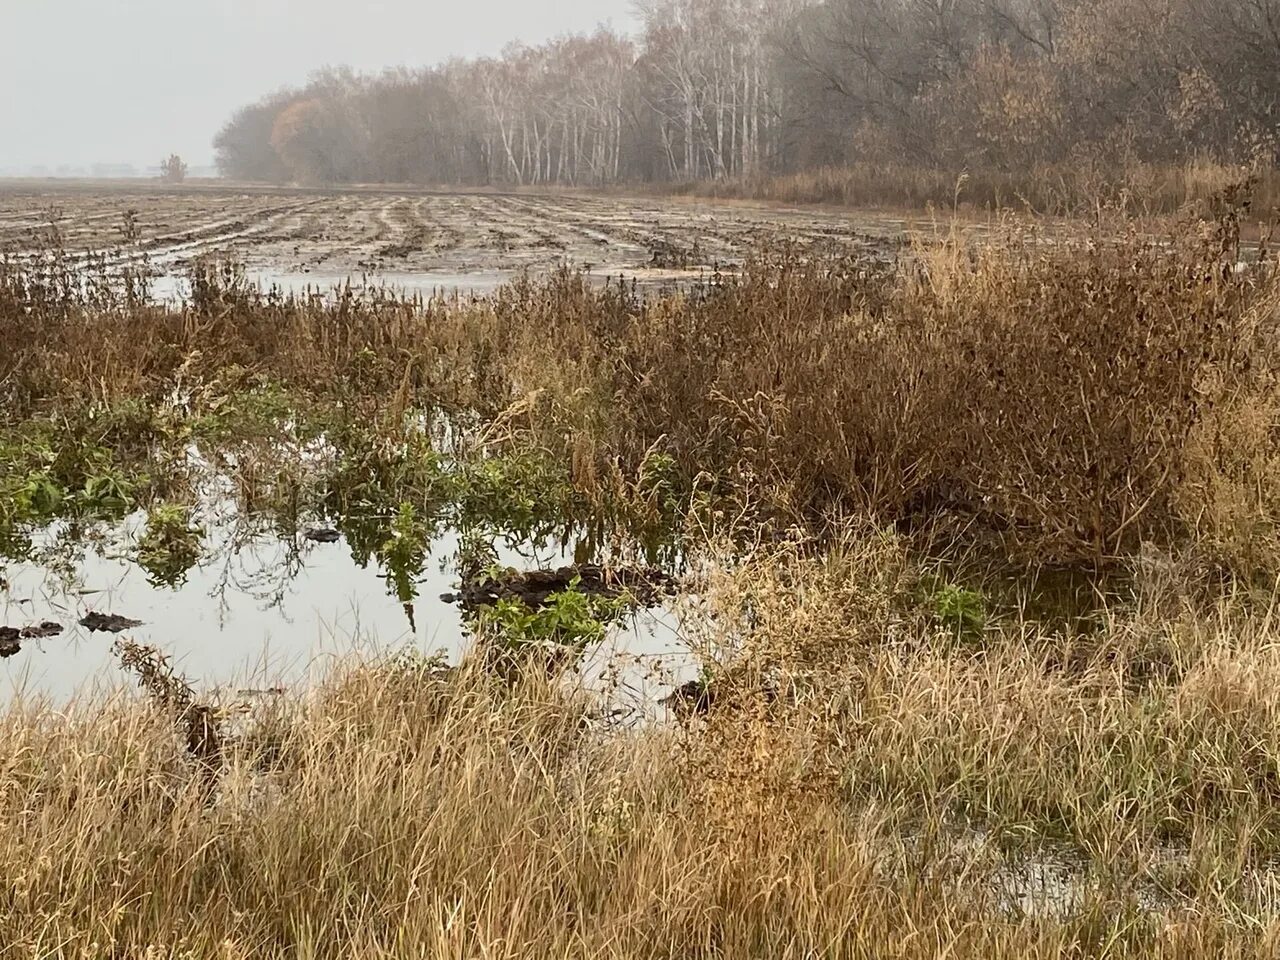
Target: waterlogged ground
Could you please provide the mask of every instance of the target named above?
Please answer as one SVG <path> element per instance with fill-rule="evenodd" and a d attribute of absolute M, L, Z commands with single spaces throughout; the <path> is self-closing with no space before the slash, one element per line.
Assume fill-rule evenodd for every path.
<path fill-rule="evenodd" d="M 718 269 L 732 269 L 755 251 L 787 245 L 812 253 L 844 253 L 888 258 L 900 247 L 909 225 L 904 219 L 676 200 L 524 195 L 357 192 L 336 193 L 222 188 L 168 190 L 155 186 L 101 187 L 0 182 L 0 249 L 21 255 L 46 243 L 53 232 L 68 252 L 112 250 L 122 244 L 123 215 L 131 211 L 133 239 L 113 255 L 120 266 L 145 256 L 158 275 L 152 294 L 163 300 L 185 294 L 182 279 L 193 261 L 208 257 L 233 258 L 244 265 L 248 279 L 289 292 L 329 289 L 344 284 L 385 287 L 409 294 L 485 294 L 525 271 L 537 274 L 568 263 L 601 282 L 619 277 L 651 289 L 687 283 Z"/>
<path fill-rule="evenodd" d="M 149 185 L 105 186 L 0 183 L 0 252 L 21 261 L 39 250 L 59 249 L 68 265 L 115 272 L 143 266 L 152 298 L 173 303 L 189 298 L 192 264 L 207 258 L 235 261 L 248 283 L 290 295 L 383 291 L 405 296 L 485 296 L 517 276 L 570 264 L 600 283 L 622 277 L 650 289 L 683 284 L 739 262 L 763 242 L 888 255 L 902 226 L 891 222 L 854 225 L 839 218 L 653 201 L 634 202 L 596 198 L 231 189 L 164 189 Z M 0 565 L 0 625 L 21 628 L 47 622 L 64 628 L 56 637 L 23 639 L 21 653 L 0 661 L 0 695 L 47 694 L 61 699 L 97 680 L 117 680 L 111 634 L 90 632 L 78 623 L 89 612 L 115 613 L 143 623 L 122 634 L 173 654 L 176 668 L 200 686 L 268 689 L 300 682 L 330 654 L 408 649 L 458 660 L 473 635 L 459 606 L 439 598 L 458 587 L 457 530 L 438 530 L 413 576 L 412 600 L 405 602 L 378 559 L 354 549 L 345 535 L 329 543 L 310 542 L 300 529 L 247 535 L 206 503 L 199 560 L 176 584 L 159 584 L 136 560 L 147 525 L 142 511 L 114 524 L 77 527 L 58 522 L 32 533 L 33 557 Z M 594 643 L 581 672 L 633 704 L 653 705 L 665 690 L 690 678 L 694 658 L 678 642 L 673 614 L 642 609 L 608 624 L 607 639 Z M 572 558 L 554 539 L 535 546 L 516 533 L 495 538 L 498 563 L 517 569 L 550 569 Z"/>
<path fill-rule="evenodd" d="M 173 667 L 201 690 L 296 688 L 325 673 L 333 656 L 405 654 L 457 663 L 484 638 L 495 649 L 516 651 L 528 637 L 574 651 L 568 677 L 584 681 L 625 714 L 651 714 L 669 691 L 697 674 L 697 661 L 682 639 L 673 588 L 657 593 L 576 585 L 608 556 L 582 510 L 572 522 L 565 512 L 573 495 L 560 472 L 536 453 L 480 454 L 461 439 L 452 421 L 407 415 L 407 428 L 382 429 L 333 407 L 308 408 L 306 401 L 267 387 L 225 397 L 200 416 L 182 415 L 176 407 L 123 407 L 97 412 L 86 420 L 36 419 L 0 436 L 0 610 L 0 699 L 36 694 L 62 701 L 99 683 L 119 684 L 115 639 L 142 642 L 173 658 Z M 120 630 L 94 630 L 93 616 L 125 618 Z M 558 576 L 550 588 L 527 594 L 529 576 Z M 450 437 L 471 453 L 446 452 Z"/>
<path fill-rule="evenodd" d="M 599 738 L 597 722 L 625 718 L 682 756 L 678 783 L 697 805 L 657 804 L 657 820 L 630 824 L 629 778 L 575 767 L 569 777 L 609 800 L 580 837 L 657 837 L 674 822 L 727 830 L 729 859 L 797 825 L 816 798 L 823 821 L 848 829 L 870 899 L 896 889 L 906 903 L 955 890 L 998 930 L 1071 928 L 1069 956 L 1126 955 L 1124 931 L 1226 926 L 1248 939 L 1280 917 L 1272 584 L 1244 580 L 1220 597 L 1198 559 L 1152 543 L 1117 566 L 1004 563 L 962 500 L 924 506 L 893 521 L 841 515 L 809 528 L 780 487 L 733 485 L 762 444 L 759 476 L 784 477 L 821 449 L 785 446 L 809 424 L 771 415 L 769 388 L 803 401 L 833 326 L 811 351 L 779 354 L 801 375 L 783 390 L 784 362 L 737 395 L 731 376 L 705 380 L 733 400 L 683 425 L 675 407 L 701 399 L 667 374 L 716 338 L 683 339 L 689 328 L 730 335 L 754 303 L 729 296 L 746 285 L 767 307 L 723 356 L 742 356 L 774 326 L 778 274 L 732 281 L 655 308 L 627 299 L 624 309 L 676 319 L 613 343 L 612 294 L 584 312 L 576 277 L 557 274 L 540 296 L 507 293 L 515 315 L 568 319 L 557 332 L 543 319 L 519 338 L 501 308 L 357 299 L 365 286 L 484 295 L 511 275 L 568 261 L 649 282 L 674 283 L 746 254 L 751 230 L 723 227 L 754 212 L 717 207 L 709 227 L 691 207 L 576 198 L 158 192 L 130 195 L 64 194 L 71 213 L 43 211 L 5 194 L 10 255 L 56 224 L 63 254 L 47 263 L 76 265 L 117 230 L 120 202 L 138 200 L 127 243 L 95 261 L 115 283 L 155 266 L 154 296 L 181 301 L 193 259 L 224 254 L 245 263 L 248 279 L 293 292 L 353 283 L 356 306 L 265 297 L 215 283 L 184 309 L 139 309 L 131 287 L 100 314 L 88 282 L 12 303 L 14 410 L 0 436 L 0 705 L 46 697 L 56 718 L 75 696 L 140 681 L 151 706 L 172 709 L 182 765 L 202 781 L 215 816 L 230 810 L 237 771 L 218 745 L 264 744 L 279 711 L 322 702 L 338 658 L 369 655 L 376 689 L 399 701 L 403 680 L 441 695 L 468 690 L 470 680 L 421 659 L 475 657 L 486 718 L 525 694 L 511 668 L 543 670 L 599 694 L 598 707 L 570 718 L 592 745 L 629 747 L 632 738 Z M 13 806 L 16 840 L 75 806 L 49 791 Z M 787 889 L 817 849 L 806 839 L 776 859 L 782 872 L 745 889 Z M 1015 322 L 1044 289 L 1063 289 L 1073 317 L 1079 282 L 1037 283 L 1004 316 Z M 82 750 L 39 771 L 84 788 L 74 764 L 102 754 Z M 766 244 L 796 238 L 801 227 L 779 212 L 757 232 Z M 602 563 L 632 579 L 619 596 L 590 586 Z M 254 775 L 254 814 L 270 816 L 275 779 Z M 67 835 L 92 833 L 121 806 L 112 781 L 107 805 Z M 595 356 L 578 338 L 596 320 L 616 356 Z M 534 810 L 530 836 L 546 836 L 546 812 L 579 807 L 556 800 Z M 1129 290 L 1135 268 L 1125 258 L 1101 289 Z M 117 337 L 117 319 L 151 323 L 152 337 Z M 932 552 L 964 525 L 974 549 Z M 658 218 L 643 240 L 623 233 L 637 214 Z M 28 334 L 30 310 L 48 309 L 45 339 Z M 704 837 L 683 875 L 708 873 Z M 220 356 L 206 330 L 230 316 Z M 725 449 L 698 443 L 707 428 L 725 431 Z M 189 865 L 185 852 L 159 870 L 166 878 Z M 1154 272 L 1150 296 L 1161 302 L 1167 273 Z M 328 342 L 335 328 L 359 335 L 337 349 Z M 58 877 L 46 903 L 62 905 L 66 886 Z M 499 725 L 494 755 L 507 755 L 509 733 Z M 347 862 L 352 824 L 331 862 Z M 664 433 L 680 426 L 688 457 Z M 22 871 L 44 852 L 13 854 Z M 169 656 L 180 681 L 154 665 Z M 439 809 L 414 797 L 404 810 Z M 816 385 L 839 381 L 828 365 Z"/>

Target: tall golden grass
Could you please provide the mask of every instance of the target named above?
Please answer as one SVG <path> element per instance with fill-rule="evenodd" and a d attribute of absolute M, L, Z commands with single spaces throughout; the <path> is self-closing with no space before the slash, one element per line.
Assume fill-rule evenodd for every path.
<path fill-rule="evenodd" d="M 800 205 L 825 204 L 859 209 L 1015 211 L 1045 216 L 1090 217 L 1101 211 L 1119 211 L 1134 217 L 1164 217 L 1207 205 L 1247 174 L 1243 168 L 1202 159 L 1179 164 L 1128 163 L 1123 165 L 1086 163 L 1043 165 L 1015 172 L 992 169 L 942 169 L 913 167 L 887 162 L 820 168 L 789 174 L 767 174 L 738 178 L 654 186 L 662 192 L 682 195 Z M 1271 219 L 1280 208 L 1280 183 L 1273 168 L 1257 169 L 1253 200 L 1253 210 L 1261 219 Z"/>
<path fill-rule="evenodd" d="M 588 693 L 540 675 L 499 683 L 470 663 L 452 674 L 413 659 L 342 666 L 318 687 L 257 706 L 228 725 L 213 790 L 167 700 L 97 696 L 66 707 L 26 700 L 7 707 L 0 730 L 0 955 L 18 957 L 1010 957 L 1265 957 L 1280 947 L 1274 856 L 1280 851 L 1276 628 L 1233 600 L 1208 611 L 1164 608 L 1169 582 L 1148 578 L 1143 595 L 1110 611 L 1108 629 L 1093 638 L 1028 631 L 1014 622 L 991 630 L 977 650 L 904 607 L 898 593 L 910 570 L 896 539 L 870 531 L 817 558 L 801 547 L 770 547 L 702 584 L 702 639 L 725 657 L 716 706 L 704 721 L 606 731 Z"/>

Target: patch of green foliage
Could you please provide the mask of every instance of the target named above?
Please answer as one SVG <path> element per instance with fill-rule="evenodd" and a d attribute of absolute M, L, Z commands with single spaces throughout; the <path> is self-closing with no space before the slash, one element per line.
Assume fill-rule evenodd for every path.
<path fill-rule="evenodd" d="M 673 456 L 655 449 L 648 452 L 639 467 L 637 485 L 641 493 L 650 499 L 664 516 L 674 517 L 681 508 L 683 501 L 681 494 L 683 479 L 678 463 Z"/>
<path fill-rule="evenodd" d="M 565 455 L 512 437 L 498 445 L 470 446 L 466 440 L 478 426 L 454 421 L 442 429 L 439 410 L 411 409 L 393 425 L 334 395 L 314 394 L 281 384 L 269 376 L 228 366 L 215 382 L 183 382 L 161 394 L 128 398 L 107 404 L 64 402 L 57 412 L 0 428 L 0 557 L 30 558 L 34 532 L 58 520 L 75 521 L 81 531 L 152 508 L 138 560 L 157 584 L 179 584 L 198 559 L 199 545 L 186 508 L 198 491 L 192 450 L 231 480 L 239 515 L 248 523 L 268 519 L 282 537 L 292 537 L 305 516 L 329 521 L 342 532 L 358 563 L 377 562 L 384 570 L 392 593 L 406 603 L 413 599 L 431 539 L 444 526 L 485 541 L 575 542 L 575 558 L 588 563 L 622 531 L 650 552 L 667 549 L 690 489 L 674 457 L 656 451 L 646 458 L 633 481 L 586 492 L 577 488 Z"/>
<path fill-rule="evenodd" d="M 492 537 L 475 530 L 461 531 L 455 554 L 454 564 L 460 579 L 463 583 L 495 578 L 501 572 L 496 547 Z"/>
<path fill-rule="evenodd" d="M 926 606 L 938 624 L 961 640 L 976 640 L 983 636 L 988 625 L 989 615 L 986 597 L 980 592 L 955 584 L 930 579 L 925 581 L 923 598 Z"/>
<path fill-rule="evenodd" d="M 445 464 L 428 436 L 418 431 L 405 431 L 400 436 L 389 437 L 368 426 L 348 421 L 337 426 L 328 438 L 338 451 L 338 460 L 330 476 L 326 479 L 324 507 L 333 516 L 387 515 L 403 503 L 411 503 L 421 514 L 437 513 L 449 500 Z"/>
<path fill-rule="evenodd" d="M 563 463 L 537 448 L 520 448 L 497 455 L 486 455 L 473 459 L 457 461 L 448 475 L 448 491 L 456 525 L 463 530 L 482 529 L 499 530 L 522 539 L 541 542 L 563 529 L 573 517 L 584 514 L 585 505 L 575 491 L 569 474 Z"/>
<path fill-rule="evenodd" d="M 619 520 L 620 525 L 630 531 L 645 553 L 648 562 L 659 565 L 670 562 L 682 551 L 681 534 L 689 518 L 697 518 L 697 525 L 704 530 L 714 526 L 714 505 L 713 478 L 702 476 L 691 478 L 673 455 L 654 448 L 645 455 L 637 471 L 634 502 L 618 504 L 624 514 Z"/>
<path fill-rule="evenodd" d="M 404 604 L 412 602 L 417 592 L 417 585 L 425 565 L 428 548 L 434 530 L 430 526 L 422 522 L 411 504 L 403 503 L 392 520 L 387 536 L 377 553 L 380 562 L 384 568 L 392 591 L 399 601 Z"/>
<path fill-rule="evenodd" d="M 514 652 L 533 647 L 557 646 L 578 655 L 591 645 L 605 640 L 608 625 L 628 607 L 625 598 L 606 598 L 585 593 L 579 589 L 580 581 L 575 579 L 562 591 L 550 595 L 543 606 L 533 609 L 520 600 L 505 598 L 482 610 L 478 618 L 478 630 L 491 641 Z"/>
<path fill-rule="evenodd" d="M 114 451 L 67 420 L 50 420 L 23 423 L 19 428 L 0 433 L 0 551 L 12 558 L 26 556 L 31 531 L 61 518 L 88 521 L 118 520 L 137 507 L 153 485 L 146 463 L 121 463 Z"/>
<path fill-rule="evenodd" d="M 405 603 L 414 596 L 413 584 L 425 563 L 426 546 L 441 526 L 456 528 L 468 543 L 489 542 L 501 537 L 542 542 L 564 530 L 576 499 L 567 471 L 541 451 L 531 449 L 472 457 L 446 457 L 422 430 L 410 429 L 390 438 L 373 426 L 346 421 L 328 437 L 337 449 L 337 463 L 323 482 L 324 493 L 319 512 L 334 519 L 361 566 L 375 558 L 386 570 L 394 593 Z"/>
<path fill-rule="evenodd" d="M 201 441 L 213 445 L 233 444 L 239 441 L 286 438 L 296 442 L 306 442 L 324 434 L 331 412 L 306 396 L 260 376 L 247 376 L 233 369 L 226 374 L 232 381 L 243 377 L 244 381 L 233 389 L 212 396 L 193 399 L 194 418 L 191 427 L 192 434 Z"/>
<path fill-rule="evenodd" d="M 417 597 L 417 585 L 421 578 L 431 543 L 437 531 L 435 523 L 422 515 L 412 503 L 403 502 L 374 513 L 364 512 L 339 518 L 339 526 L 357 564 L 363 568 L 373 561 L 383 569 L 389 591 L 402 604 L 409 604 Z"/>

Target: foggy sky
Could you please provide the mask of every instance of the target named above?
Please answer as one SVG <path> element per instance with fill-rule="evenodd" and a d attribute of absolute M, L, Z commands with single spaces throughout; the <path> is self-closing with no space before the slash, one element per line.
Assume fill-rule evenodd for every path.
<path fill-rule="evenodd" d="M 359 70 L 433 64 L 454 55 L 495 54 L 511 39 L 535 43 L 568 31 L 589 31 L 602 22 L 627 31 L 633 29 L 632 0 L 0 0 L 0 168 L 104 162 L 152 165 L 174 150 L 194 165 L 212 162 L 212 138 L 235 108 L 284 85 L 302 83 L 310 72 L 325 65 L 347 64 Z"/>

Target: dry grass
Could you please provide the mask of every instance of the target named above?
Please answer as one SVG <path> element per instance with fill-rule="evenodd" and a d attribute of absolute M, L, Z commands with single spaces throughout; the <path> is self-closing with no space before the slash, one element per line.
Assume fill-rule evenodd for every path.
<path fill-rule="evenodd" d="M 262 296 L 222 277 L 199 284 L 193 305 L 175 311 L 142 305 L 127 297 L 89 303 L 31 286 L 29 270 L 0 276 L 0 379 L 14 415 L 87 396 L 101 402 L 184 393 L 198 406 L 256 372 L 396 427 L 410 407 L 503 418 L 501 434 L 554 451 L 571 466 L 577 486 L 588 491 L 632 482 L 656 456 L 670 457 L 684 477 L 711 476 L 723 495 L 752 499 L 757 515 L 807 524 L 847 511 L 970 541 L 996 541 L 1017 560 L 1101 564 L 1134 553 L 1145 540 L 1170 548 L 1196 542 L 1215 561 L 1245 572 L 1275 566 L 1277 450 L 1270 424 L 1277 406 L 1277 287 L 1271 270 L 1235 270 L 1239 252 L 1235 209 L 1222 203 L 1224 219 L 1184 227 L 1169 243 L 1128 236 L 1057 245 L 1016 233 L 976 249 L 952 238 L 924 246 L 896 266 L 784 255 L 755 263 L 708 293 L 642 302 L 615 288 L 601 292 L 573 273 L 511 285 L 490 301 L 421 303 L 346 296 L 333 305 Z"/>
<path fill-rule="evenodd" d="M 1279 851 L 1275 632 L 1268 619 L 1240 620 L 1240 607 L 1158 614 L 1166 598 L 1158 581 L 1093 640 L 994 627 L 980 648 L 967 648 L 901 602 L 910 567 L 894 537 L 868 534 L 816 558 L 803 548 L 770 547 L 704 585 L 704 639 L 723 659 L 718 704 L 706 722 L 608 732 L 593 722 L 586 695 L 530 676 L 512 688 L 467 669 L 452 675 L 415 661 L 345 667 L 318 688 L 258 708 L 225 738 L 220 779 L 212 795 L 167 705 L 124 696 L 58 708 L 33 702 L 11 705 L 0 728 L 0 871 L 7 879 L 0 922 L 5 957 L 812 957 L 1264 957 L 1280 946 L 1274 858 Z M 1131 669 L 1164 636 L 1177 672 L 1136 682 Z M 1079 641 L 1092 648 L 1063 667 L 1050 656 Z"/>
<path fill-rule="evenodd" d="M 857 209 L 1014 211 L 1046 216 L 1092 217 L 1107 209 L 1139 217 L 1162 217 L 1204 207 L 1247 174 L 1242 167 L 1195 159 L 1176 166 L 1134 162 L 1122 167 L 1084 163 L 1041 166 L 1009 173 L 994 169 L 932 169 L 907 167 L 896 163 L 868 163 L 782 174 L 658 186 L 659 192 L 723 199 L 741 199 L 798 205 L 825 204 Z M 1258 171 L 1252 211 L 1261 219 L 1271 220 L 1280 209 L 1280 183 L 1274 170 L 1265 167 Z"/>

